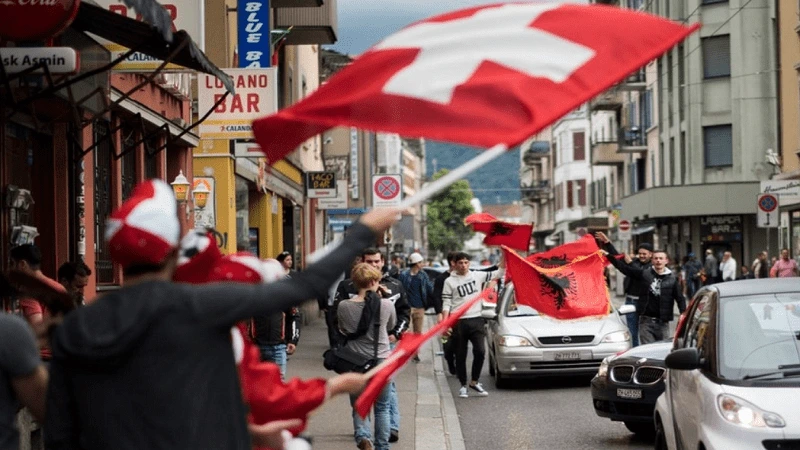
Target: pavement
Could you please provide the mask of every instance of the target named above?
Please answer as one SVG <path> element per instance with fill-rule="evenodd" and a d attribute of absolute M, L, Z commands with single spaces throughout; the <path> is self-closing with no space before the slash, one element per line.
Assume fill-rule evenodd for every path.
<path fill-rule="evenodd" d="M 437 341 L 425 345 L 420 352 L 421 362 L 410 362 L 395 378 L 399 396 L 401 420 L 399 441 L 390 445 L 395 450 L 464 450 L 465 446 L 457 411 L 444 371 L 442 357 L 435 354 L 441 347 Z M 312 436 L 314 450 L 336 450 L 355 449 L 351 411 L 348 396 L 339 396 L 330 400 L 312 415 L 307 431 Z M 306 314 L 312 319 L 302 328 L 300 341 L 295 354 L 288 359 L 287 377 L 313 378 L 317 377 L 330 378 L 336 375 L 322 366 L 322 354 L 328 348 L 327 331 L 324 319 L 314 314 Z M 426 316 L 426 327 L 433 323 L 432 316 Z"/>

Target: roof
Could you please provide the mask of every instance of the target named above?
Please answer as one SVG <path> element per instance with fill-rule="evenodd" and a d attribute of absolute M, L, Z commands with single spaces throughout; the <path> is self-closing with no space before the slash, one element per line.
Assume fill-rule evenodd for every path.
<path fill-rule="evenodd" d="M 73 29 L 91 33 L 116 43 L 162 60 L 166 60 L 184 67 L 215 76 L 222 81 L 228 91 L 233 92 L 234 88 L 232 79 L 209 60 L 186 32 L 182 30 L 172 33 L 171 42 L 167 40 L 170 36 L 152 25 L 114 13 L 104 8 L 88 2 L 82 2 L 75 20 L 72 24 Z"/>
<path fill-rule="evenodd" d="M 763 294 L 771 294 L 794 293 L 800 292 L 800 278 L 769 278 L 767 279 L 755 279 L 731 281 L 713 284 L 711 287 L 719 292 L 720 297 L 749 296 Z"/>
<path fill-rule="evenodd" d="M 513 204 L 483 205 L 482 207 L 482 211 L 502 220 L 511 219 L 521 219 L 521 208 L 519 203 Z"/>

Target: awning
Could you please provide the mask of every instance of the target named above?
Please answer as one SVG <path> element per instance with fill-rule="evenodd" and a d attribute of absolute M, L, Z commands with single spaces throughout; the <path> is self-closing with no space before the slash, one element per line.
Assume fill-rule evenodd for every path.
<path fill-rule="evenodd" d="M 117 103 L 123 109 L 135 114 L 140 114 L 143 120 L 157 127 L 166 127 L 171 135 L 177 138 L 178 143 L 188 147 L 195 147 L 199 146 L 199 137 L 195 134 L 190 132 L 182 133 L 183 128 L 172 122 L 151 109 L 132 99 L 128 98 L 119 101 L 123 94 L 118 90 L 113 87 L 110 91 L 110 101 Z"/>
<path fill-rule="evenodd" d="M 587 230 L 585 231 L 595 231 L 599 230 L 603 231 L 608 230 L 608 219 L 605 217 L 586 217 L 573 221 L 569 222 L 569 231 L 574 232 L 582 228 Z"/>
<path fill-rule="evenodd" d="M 220 69 L 214 65 L 193 41 L 189 35 L 183 30 L 173 33 L 171 43 L 166 40 L 164 35 L 154 27 L 150 25 L 107 10 L 102 7 L 86 2 L 82 2 L 75 20 L 72 24 L 72 28 L 93 34 L 145 54 L 183 66 L 187 68 L 212 75 L 221 80 L 228 91 L 233 92 L 234 88 L 232 79 Z"/>
<path fill-rule="evenodd" d="M 647 233 L 652 232 L 656 229 L 654 225 L 647 225 L 649 226 L 635 227 L 631 230 L 631 234 L 634 235 L 639 235 Z"/>

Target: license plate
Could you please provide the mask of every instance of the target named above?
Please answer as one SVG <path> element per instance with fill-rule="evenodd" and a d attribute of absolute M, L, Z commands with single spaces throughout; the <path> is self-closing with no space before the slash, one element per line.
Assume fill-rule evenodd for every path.
<path fill-rule="evenodd" d="M 617 395 L 619 398 L 632 399 L 642 399 L 642 391 L 638 389 L 617 389 Z"/>
<path fill-rule="evenodd" d="M 581 355 L 580 352 L 562 352 L 560 353 L 555 353 L 554 358 L 554 360 L 558 361 L 579 360 L 581 359 Z"/>

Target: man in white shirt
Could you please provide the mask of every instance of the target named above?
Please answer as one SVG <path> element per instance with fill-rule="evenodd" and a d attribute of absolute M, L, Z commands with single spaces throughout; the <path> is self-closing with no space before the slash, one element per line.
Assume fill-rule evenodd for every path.
<path fill-rule="evenodd" d="M 720 264 L 720 270 L 722 278 L 722 281 L 731 281 L 736 279 L 737 275 L 737 262 L 732 256 L 730 251 L 724 252 L 722 260 Z"/>
<path fill-rule="evenodd" d="M 454 329 L 457 338 L 456 357 L 456 370 L 461 386 L 458 397 L 467 398 L 469 388 L 473 389 L 481 396 L 488 396 L 487 392 L 478 381 L 485 357 L 485 340 L 484 321 L 481 316 L 482 305 L 479 301 L 469 309 L 458 321 Z M 491 272 L 476 272 L 470 271 L 470 255 L 466 253 L 457 253 L 455 257 L 455 270 L 445 281 L 442 294 L 442 312 L 445 319 L 453 311 L 479 294 L 485 282 L 502 277 L 504 271 L 504 261 L 500 264 L 501 269 Z M 469 341 L 473 347 L 473 358 L 470 384 L 467 384 L 466 360 Z"/>

